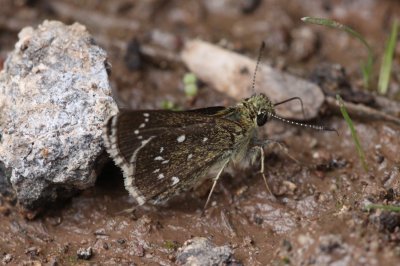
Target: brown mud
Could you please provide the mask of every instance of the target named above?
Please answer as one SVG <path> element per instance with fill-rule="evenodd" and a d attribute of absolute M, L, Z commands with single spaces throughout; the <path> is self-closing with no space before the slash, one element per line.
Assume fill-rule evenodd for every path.
<path fill-rule="evenodd" d="M 106 166 L 95 187 L 82 192 L 69 202 L 47 210 L 34 220 L 26 220 L 15 205 L 0 197 L 0 258 L 4 264 L 25 265 L 77 265 L 89 263 L 103 265 L 135 263 L 139 265 L 174 265 L 176 248 L 194 236 L 208 237 L 217 245 L 230 245 L 234 252 L 234 258 L 246 265 L 398 265 L 400 261 L 400 216 L 392 212 L 376 210 L 367 212 L 364 207 L 370 203 L 398 205 L 400 192 L 400 127 L 384 121 L 354 121 L 367 157 L 369 172 L 362 168 L 347 126 L 342 117 L 326 114 L 317 121 L 335 128 L 339 131 L 339 136 L 330 132 L 317 132 L 269 121 L 266 131 L 269 137 L 286 143 L 290 155 L 300 162 L 293 161 L 279 149 L 266 150 L 266 169 L 270 187 L 277 197 L 275 202 L 266 191 L 257 166 L 244 169 L 235 168 L 223 176 L 212 197 L 212 205 L 201 215 L 210 184 L 180 196 L 161 207 L 143 207 L 134 214 L 120 213 L 136 204 L 124 188 L 121 172 L 111 164 Z M 186 70 L 178 61 L 157 59 L 157 55 L 134 58 L 125 57 L 125 47 L 135 36 L 143 46 L 149 44 L 177 53 L 183 39 L 197 37 L 220 44 L 255 58 L 260 42 L 265 39 L 267 46 L 265 61 L 288 72 L 307 78 L 322 63 L 339 63 L 345 67 L 352 87 L 361 89 L 359 62 L 366 57 L 362 45 L 344 33 L 303 24 L 298 19 L 304 16 L 332 17 L 360 31 L 380 53 L 383 48 L 393 18 L 400 19 L 400 3 L 393 1 L 264 1 L 252 11 L 242 6 L 256 1 L 240 1 L 241 5 L 222 0 L 220 6 L 213 1 L 86 1 L 84 5 L 79 1 L 37 1 L 6 1 L 0 11 L 0 63 L 17 40 L 17 33 L 22 27 L 38 25 L 44 19 L 56 19 L 68 23 L 78 21 L 86 25 L 100 45 L 107 50 L 112 67 L 111 81 L 125 103 L 137 109 L 160 108 L 163 100 L 169 100 L 185 108 L 232 104 L 232 100 L 204 85 L 195 101 L 185 99 L 182 87 L 182 77 Z M 396 51 L 394 75 L 389 97 L 398 96 L 400 49 Z M 315 40 L 298 40 L 295 31 L 304 27 L 311 27 Z M 92 247 L 92 256 L 87 260 L 77 259 L 77 249 Z M 307 52 L 294 50 L 296 40 L 305 46 Z M 103 23 L 95 24 L 98 16 L 104 18 Z"/>

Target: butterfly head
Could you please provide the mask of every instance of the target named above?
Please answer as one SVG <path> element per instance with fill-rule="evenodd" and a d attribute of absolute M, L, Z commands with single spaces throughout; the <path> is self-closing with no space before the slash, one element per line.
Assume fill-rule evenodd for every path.
<path fill-rule="evenodd" d="M 273 114 L 275 114 L 274 108 L 274 104 L 272 103 L 268 97 L 263 94 L 256 94 L 246 99 L 241 103 L 243 107 L 244 107 L 246 111 L 244 112 L 248 117 L 248 118 L 252 120 L 256 126 L 260 127 L 264 125 L 270 119 Z"/>
<path fill-rule="evenodd" d="M 293 97 L 277 103 L 272 103 L 266 95 L 262 94 L 257 94 L 246 99 L 239 104 L 241 107 L 241 113 L 244 114 L 245 119 L 250 119 L 256 127 L 260 127 L 264 125 L 271 119 L 278 120 L 285 123 L 303 127 L 307 127 L 315 130 L 322 131 L 333 131 L 338 134 L 336 129 L 323 126 L 306 124 L 295 121 L 289 120 L 276 115 L 275 110 L 275 106 L 286 103 L 293 100 L 299 100 L 301 104 L 303 114 L 304 116 L 303 103 L 299 97 Z"/>

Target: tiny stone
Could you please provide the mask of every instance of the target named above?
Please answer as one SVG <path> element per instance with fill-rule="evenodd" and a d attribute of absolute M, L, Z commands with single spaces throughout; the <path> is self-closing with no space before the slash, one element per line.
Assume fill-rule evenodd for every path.
<path fill-rule="evenodd" d="M 263 222 L 263 218 L 259 216 L 255 216 L 254 218 L 254 222 L 258 225 L 261 225 Z"/>
<path fill-rule="evenodd" d="M 124 239 L 118 239 L 117 242 L 118 243 L 122 245 L 126 243 L 126 240 Z"/>
<path fill-rule="evenodd" d="M 7 264 L 13 260 L 13 256 L 11 254 L 7 254 L 3 257 L 2 262 L 5 264 Z"/>
<path fill-rule="evenodd" d="M 94 233 L 95 235 L 106 236 L 107 234 L 105 229 L 103 228 L 99 229 L 97 229 Z"/>
<path fill-rule="evenodd" d="M 175 184 L 179 183 L 180 179 L 178 177 L 174 176 L 172 178 L 172 185 L 177 185 Z"/>
<path fill-rule="evenodd" d="M 177 140 L 179 143 L 183 142 L 185 139 L 185 135 L 182 135 L 178 137 Z"/>
<path fill-rule="evenodd" d="M 234 261 L 232 257 L 233 252 L 231 248 L 227 246 L 222 246 L 216 247 L 211 241 L 206 238 L 202 237 L 196 237 L 187 241 L 186 241 L 182 247 L 178 249 L 176 259 L 176 263 L 179 265 L 199 265 L 203 266 L 208 265 L 231 265 L 230 263 Z"/>
<path fill-rule="evenodd" d="M 88 260 L 93 256 L 93 252 L 91 247 L 87 247 L 89 248 L 84 249 L 86 248 L 79 248 L 77 252 L 77 258 L 79 259 Z"/>
<path fill-rule="evenodd" d="M 342 247 L 342 240 L 340 236 L 336 235 L 323 235 L 325 236 L 320 236 L 319 241 L 319 247 L 322 253 L 331 254 L 333 251 Z"/>
<path fill-rule="evenodd" d="M 26 254 L 32 257 L 38 256 L 41 250 L 39 248 L 35 247 L 31 247 L 29 248 L 25 251 L 25 255 Z"/>

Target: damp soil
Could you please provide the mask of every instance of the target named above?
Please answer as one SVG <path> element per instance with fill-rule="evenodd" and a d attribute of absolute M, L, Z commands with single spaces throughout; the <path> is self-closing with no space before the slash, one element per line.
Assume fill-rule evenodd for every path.
<path fill-rule="evenodd" d="M 276 147 L 266 151 L 266 170 L 269 185 L 275 195 L 275 199 L 267 192 L 257 166 L 244 168 L 235 166 L 223 175 L 212 197 L 212 204 L 203 215 L 202 211 L 210 185 L 209 181 L 195 190 L 176 197 L 165 206 L 145 206 L 137 210 L 135 214 L 124 212 L 136 204 L 124 188 L 121 172 L 110 162 L 99 176 L 95 187 L 83 191 L 66 203 L 50 207 L 32 220 L 25 219 L 15 203 L 4 197 L 0 198 L 0 258 L 3 264 L 18 265 L 70 265 L 93 264 L 103 265 L 135 263 L 139 265 L 174 265 L 176 250 L 187 240 L 197 236 L 208 237 L 215 245 L 230 245 L 235 259 L 244 265 L 398 265 L 400 261 L 400 216 L 393 212 L 379 210 L 365 211 L 367 204 L 398 204 L 400 199 L 400 126 L 383 121 L 356 120 L 355 124 L 366 153 L 369 169 L 365 170 L 361 165 L 347 126 L 342 118 L 321 109 L 321 117 L 313 122 L 326 124 L 337 129 L 339 134 L 328 132 L 321 133 L 269 121 L 263 134 L 285 143 L 288 153 Z M 183 93 L 182 76 L 187 71 L 181 63 L 165 53 L 177 54 L 184 39 L 199 37 L 255 58 L 260 42 L 265 40 L 268 48 L 264 57 L 266 62 L 286 71 L 306 78 L 322 64 L 341 63 L 348 73 L 347 82 L 356 90 L 361 88 L 359 64 L 365 53 L 360 43 L 343 33 L 302 24 L 298 18 L 305 16 L 321 16 L 334 18 L 360 31 L 380 53 L 383 49 L 392 18 L 400 19 L 400 3 L 393 1 L 272 1 L 84 1 L 5 1 L 0 11 L 0 62 L 4 61 L 17 39 L 17 34 L 22 27 L 38 25 L 44 19 L 56 19 L 68 23 L 78 21 L 86 25 L 98 43 L 107 51 L 112 68 L 110 80 L 123 105 L 138 109 L 161 107 L 163 101 L 168 100 L 183 108 L 191 108 L 235 103 L 203 83 L 196 98 L 188 100 Z M 296 29 L 312 27 L 316 40 L 296 38 Z M 388 96 L 395 98 L 399 91 L 399 75 L 395 73 Z M 78 249 L 92 248 L 92 256 L 77 258 Z M 148 49 L 146 56 L 135 54 L 138 44 Z M 297 41 L 308 49 L 300 51 L 292 44 Z M 397 48 L 395 65 L 399 70 L 400 52 Z"/>

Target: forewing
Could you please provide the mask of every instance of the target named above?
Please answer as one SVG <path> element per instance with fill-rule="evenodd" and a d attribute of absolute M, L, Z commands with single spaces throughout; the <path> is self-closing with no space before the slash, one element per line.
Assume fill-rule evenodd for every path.
<path fill-rule="evenodd" d="M 116 162 L 123 169 L 125 180 L 125 185 L 128 191 L 135 197 L 140 205 L 150 200 L 156 203 L 167 199 L 174 194 L 192 187 L 201 175 L 230 154 L 238 140 L 243 135 L 242 128 L 236 123 L 218 116 L 208 115 L 203 112 L 188 111 L 184 112 L 160 111 L 125 111 L 111 118 L 107 123 L 105 140 L 107 149 Z"/>

